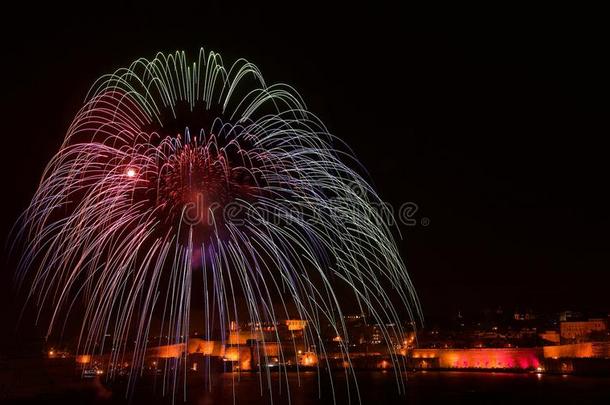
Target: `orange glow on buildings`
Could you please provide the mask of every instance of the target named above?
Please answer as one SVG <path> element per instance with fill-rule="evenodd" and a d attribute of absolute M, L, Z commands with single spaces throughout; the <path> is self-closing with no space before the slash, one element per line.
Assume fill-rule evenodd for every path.
<path fill-rule="evenodd" d="M 164 358 L 178 358 L 183 354 L 185 345 L 183 344 L 176 344 L 170 345 L 159 346 L 153 349 L 153 357 Z"/>
<path fill-rule="evenodd" d="M 240 360 L 240 348 L 238 347 L 230 346 L 232 347 L 227 347 L 225 350 L 224 358 L 226 361 L 230 361 L 235 362 Z"/>
<path fill-rule="evenodd" d="M 560 335 L 557 331 L 551 330 L 550 331 L 546 331 L 539 333 L 539 337 L 544 340 L 557 344 L 561 343 L 560 342 Z"/>
<path fill-rule="evenodd" d="M 565 321 L 560 323 L 560 332 L 561 338 L 568 339 L 577 339 L 584 338 L 592 332 L 599 331 L 603 331 L 607 329 L 607 325 L 604 319 L 591 319 L 587 321 Z"/>
<path fill-rule="evenodd" d="M 386 360 L 383 360 L 379 363 L 378 368 L 385 369 L 390 368 L 391 363 Z"/>
<path fill-rule="evenodd" d="M 313 352 L 306 352 L 301 355 L 300 360 L 300 364 L 303 366 L 314 366 L 318 363 L 318 359 L 316 354 Z"/>
<path fill-rule="evenodd" d="M 260 352 L 261 355 L 269 357 L 280 356 L 281 352 L 281 344 L 274 342 L 266 342 L 264 343 L 260 342 L 259 345 L 254 347 L 254 350 Z"/>
<path fill-rule="evenodd" d="M 240 366 L 241 370 L 251 370 L 252 365 L 251 364 L 251 359 L 249 355 L 248 354 L 247 358 L 241 359 L 240 362 Z"/>
<path fill-rule="evenodd" d="M 76 362 L 79 364 L 89 364 L 91 361 L 91 355 L 78 355 L 76 358 Z"/>
<path fill-rule="evenodd" d="M 409 332 L 407 339 L 406 338 L 403 342 L 403 345 L 407 346 L 411 346 L 415 341 L 415 333 L 413 332 Z"/>
<path fill-rule="evenodd" d="M 227 343 L 233 345 L 246 345 L 248 340 L 255 340 L 260 341 L 273 339 L 270 333 L 263 330 L 237 330 L 235 331 L 230 331 Z"/>
<path fill-rule="evenodd" d="M 432 359 L 438 360 L 438 367 L 443 368 L 482 368 L 491 369 L 495 368 L 502 369 L 537 369 L 540 365 L 540 360 L 542 353 L 541 349 L 537 348 L 483 348 L 479 349 L 414 349 L 412 356 L 415 359 L 421 359 L 420 362 Z"/>
<path fill-rule="evenodd" d="M 299 331 L 304 330 L 307 325 L 307 320 L 296 319 L 292 319 L 290 320 L 286 320 L 286 324 L 288 328 L 289 331 Z"/>
<path fill-rule="evenodd" d="M 588 342 L 584 343 L 552 346 L 545 346 L 543 349 L 545 358 L 593 358 L 591 357 L 600 358 L 610 358 L 610 342 Z"/>
<path fill-rule="evenodd" d="M 198 338 L 190 338 L 188 344 L 188 354 L 200 354 L 209 356 L 214 355 L 219 356 L 222 350 L 222 345 L 218 342 L 213 341 L 209 341 Z"/>

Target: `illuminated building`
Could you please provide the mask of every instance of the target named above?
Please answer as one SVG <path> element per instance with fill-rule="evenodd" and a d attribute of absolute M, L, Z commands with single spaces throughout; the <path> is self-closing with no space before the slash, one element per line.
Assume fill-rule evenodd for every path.
<path fill-rule="evenodd" d="M 200 354 L 208 356 L 219 356 L 223 349 L 221 342 L 204 340 L 199 338 L 190 338 L 188 344 L 188 354 Z"/>
<path fill-rule="evenodd" d="M 542 340 L 553 343 L 558 344 L 560 343 L 560 333 L 556 331 L 552 330 L 548 331 L 545 331 L 541 333 L 539 333 L 539 336 Z"/>
<path fill-rule="evenodd" d="M 274 335 L 270 332 L 262 331 L 264 330 L 240 330 L 236 331 L 230 331 L 229 333 L 228 344 L 235 345 L 245 345 L 248 340 L 252 340 L 269 341 L 274 339 Z"/>
<path fill-rule="evenodd" d="M 383 337 L 378 327 L 375 327 L 372 334 L 371 333 L 370 344 L 376 345 L 382 343 L 382 339 Z"/>
<path fill-rule="evenodd" d="M 224 358 L 226 361 L 230 361 L 235 362 L 240 360 L 240 348 L 236 346 L 230 346 L 232 347 L 227 347 L 225 350 Z"/>
<path fill-rule="evenodd" d="M 184 344 L 175 344 L 173 345 L 166 345 L 157 347 L 154 357 L 163 358 L 178 358 L 183 354 L 184 350 Z"/>
<path fill-rule="evenodd" d="M 585 338 L 592 332 L 599 331 L 603 331 L 607 329 L 607 325 L 605 319 L 590 319 L 586 321 L 564 321 L 560 323 L 560 334 L 562 339 L 572 339 L 577 340 Z"/>
<path fill-rule="evenodd" d="M 300 365 L 308 367 L 312 367 L 318 364 L 318 358 L 315 352 L 305 352 L 300 356 L 299 361 Z"/>
<path fill-rule="evenodd" d="M 91 356 L 89 355 L 78 355 L 76 358 L 76 362 L 79 364 L 89 364 L 91 361 Z"/>
<path fill-rule="evenodd" d="M 289 331 L 300 331 L 304 330 L 307 325 L 307 320 L 295 319 L 291 319 L 285 321 Z"/>
<path fill-rule="evenodd" d="M 544 357 L 556 359 L 561 358 L 610 358 L 610 342 L 587 342 L 583 343 L 552 346 L 545 346 L 543 349 Z"/>
<path fill-rule="evenodd" d="M 426 368 L 432 365 L 439 368 L 454 369 L 452 368 L 463 369 L 477 368 L 490 369 L 535 369 L 540 366 L 540 359 L 542 356 L 542 350 L 538 348 L 482 348 L 478 349 L 413 349 L 411 356 L 416 367 Z"/>

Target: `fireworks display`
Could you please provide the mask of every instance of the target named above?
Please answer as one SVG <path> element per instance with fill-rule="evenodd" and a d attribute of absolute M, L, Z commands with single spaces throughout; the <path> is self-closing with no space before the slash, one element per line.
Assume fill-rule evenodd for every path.
<path fill-rule="evenodd" d="M 343 314 L 347 306 L 380 326 L 382 342 L 404 341 L 404 318 L 417 319 L 420 313 L 416 295 L 396 246 L 386 212 L 376 193 L 358 171 L 359 165 L 346 146 L 328 132 L 320 120 L 308 111 L 299 94 L 286 84 L 267 85 L 256 66 L 242 59 L 226 68 L 217 53 L 200 51 L 196 60 L 189 61 L 183 52 L 142 59 L 97 80 L 68 130 L 60 150 L 49 163 L 31 203 L 21 217 L 18 233 L 25 246 L 17 277 L 20 284 L 28 283 L 29 300 L 37 306 L 39 315 L 49 313 L 48 333 L 63 329 L 65 322 L 80 324 L 79 353 L 111 353 L 110 364 L 128 358 L 134 371 L 143 366 L 147 350 L 153 345 L 187 345 L 195 324 L 205 340 L 224 340 L 231 324 L 259 325 L 285 319 L 307 320 L 302 339 L 320 360 L 317 367 L 327 368 L 323 336 L 329 328 L 339 338 L 343 359 L 349 364 L 349 341 Z M 186 364 L 186 351 L 176 358 L 167 379 L 173 382 Z M 404 362 L 391 350 L 399 388 L 403 389 Z M 345 371 L 356 381 L 349 366 Z"/>

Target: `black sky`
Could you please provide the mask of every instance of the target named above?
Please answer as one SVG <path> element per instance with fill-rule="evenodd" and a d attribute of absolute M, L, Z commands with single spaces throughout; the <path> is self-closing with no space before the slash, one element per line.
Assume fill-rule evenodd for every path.
<path fill-rule="evenodd" d="M 171 2 L 151 12 L 145 2 L 112 6 L 14 12 L 11 24 L 3 27 L 2 141 L 3 225 L 4 236 L 31 196 L 45 164 L 56 151 L 69 124 L 92 82 L 99 76 L 131 62 L 134 58 L 182 49 L 194 55 L 200 46 L 220 52 L 227 62 L 243 56 L 258 65 L 268 82 L 285 82 L 293 85 L 332 132 L 346 141 L 366 167 L 381 196 L 395 206 L 412 201 L 419 206 L 416 219 L 429 218 L 429 226 L 401 227 L 404 237 L 399 243 L 427 316 L 448 316 L 458 309 L 504 306 L 552 310 L 571 308 L 609 310 L 608 207 L 608 66 L 603 32 L 594 30 L 595 24 L 572 25 L 571 20 L 558 20 L 546 14 L 521 20 L 488 18 L 471 23 L 450 13 L 421 15 L 413 10 L 396 9 L 377 4 L 374 8 L 278 7 L 211 5 L 171 11 Z M 12 268 L 4 268 L 2 280 L 8 280 Z"/>

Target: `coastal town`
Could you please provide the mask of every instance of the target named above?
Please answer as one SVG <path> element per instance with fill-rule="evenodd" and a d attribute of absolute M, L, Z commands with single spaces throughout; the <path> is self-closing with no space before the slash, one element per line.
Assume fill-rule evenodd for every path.
<path fill-rule="evenodd" d="M 308 336 L 309 324 L 304 320 L 292 319 L 274 323 L 243 324 L 231 323 L 225 339 L 212 340 L 195 331 L 184 343 L 153 344 L 164 340 L 163 336 L 151 338 L 151 343 L 144 353 L 143 373 L 155 374 L 186 364 L 188 371 L 195 374 L 211 370 L 226 372 L 255 372 L 264 370 L 309 370 L 350 368 L 355 370 L 394 369 L 418 371 L 433 370 L 449 370 L 508 371 L 565 374 L 610 374 L 610 345 L 609 316 L 602 314 L 590 315 L 582 312 L 568 311 L 551 314 L 541 314 L 528 310 L 505 311 L 500 308 L 481 312 L 478 316 L 468 317 L 459 312 L 442 326 L 433 325 L 417 329 L 412 321 L 400 325 L 380 325 L 369 322 L 365 315 L 344 315 L 347 336 L 328 333 L 323 337 L 324 350 L 319 350 Z M 48 359 L 71 360 L 86 377 L 108 373 L 112 376 L 127 375 L 134 358 L 133 353 L 128 352 L 114 356 L 111 350 L 106 353 L 79 353 L 70 348 L 57 345 L 47 345 L 44 350 Z"/>

